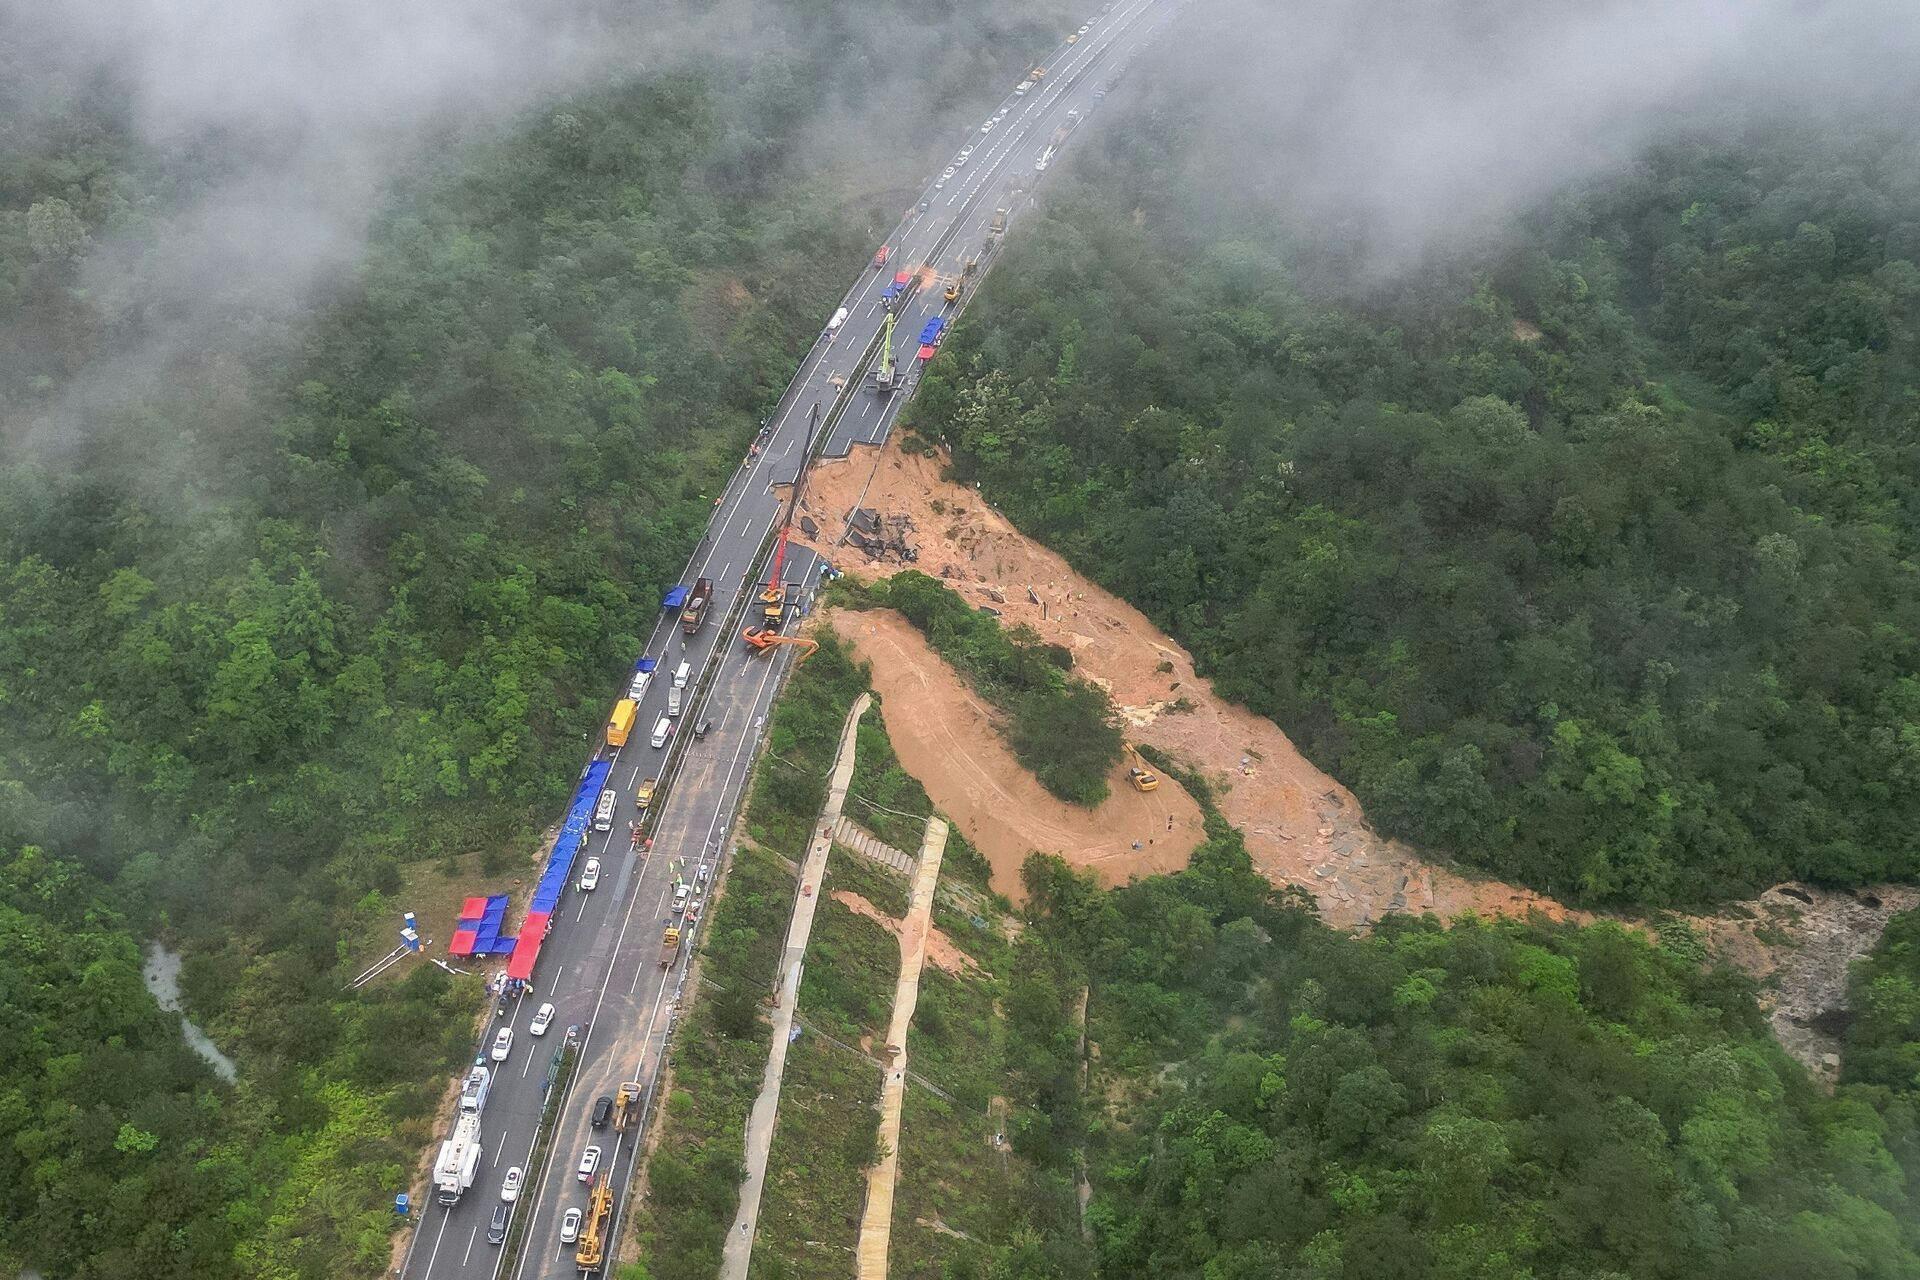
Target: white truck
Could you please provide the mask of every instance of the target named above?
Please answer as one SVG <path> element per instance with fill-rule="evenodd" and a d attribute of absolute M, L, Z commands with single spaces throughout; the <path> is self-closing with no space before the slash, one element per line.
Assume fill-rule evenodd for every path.
<path fill-rule="evenodd" d="M 440 1204 L 449 1206 L 457 1203 L 463 1192 L 473 1185 L 483 1155 L 479 1114 L 462 1112 L 451 1137 L 443 1142 L 435 1168 L 434 1179 L 437 1200 Z"/>
<path fill-rule="evenodd" d="M 459 1107 L 460 1114 L 480 1115 L 490 1091 L 492 1072 L 486 1065 L 476 1065 L 471 1070 L 463 1087 Z"/>
<path fill-rule="evenodd" d="M 680 715 L 685 691 L 682 686 L 676 684 L 667 690 L 667 716 L 676 717 Z"/>

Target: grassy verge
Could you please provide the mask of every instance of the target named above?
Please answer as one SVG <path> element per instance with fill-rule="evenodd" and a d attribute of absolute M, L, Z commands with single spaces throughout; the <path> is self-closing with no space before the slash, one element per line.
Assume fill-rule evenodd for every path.
<path fill-rule="evenodd" d="M 827 891 L 843 890 L 858 894 L 885 915 L 895 919 L 905 917 L 909 898 L 909 885 L 905 875 L 874 862 L 842 845 L 836 844 L 833 849 L 826 879 Z"/>
<path fill-rule="evenodd" d="M 815 1035 L 804 1035 L 790 1048 L 777 1128 L 770 1153 L 755 1254 L 766 1274 L 839 1280 L 849 1273 L 864 1199 L 866 1171 L 876 1158 L 881 1071 L 873 1062 Z M 805 1019 L 850 1046 L 870 1034 L 877 1054 L 890 1014 L 899 961 L 898 942 L 881 924 L 828 899 L 819 905 L 797 1007 Z M 847 859 L 829 878 L 864 860 L 845 854 Z"/>
<path fill-rule="evenodd" d="M 907 772 L 897 759 L 886 730 L 883 708 L 877 704 L 863 720 L 859 735 L 858 757 L 846 807 L 847 816 L 885 842 L 911 855 L 917 851 L 932 804 L 920 783 Z"/>
<path fill-rule="evenodd" d="M 1051 793 L 1072 803 L 1092 806 L 1107 798 L 1109 775 L 1122 756 L 1122 739 L 1109 698 L 1101 688 L 1068 674 L 1072 654 L 1062 646 L 1045 644 L 1027 628 L 1007 629 L 928 575 L 909 569 L 864 589 L 866 601 L 898 610 L 925 634 L 934 650 L 961 672 L 979 693 L 1007 715 L 1006 736 L 1015 755 Z"/>
<path fill-rule="evenodd" d="M 673 1051 L 673 1088 L 666 1099 L 660 1141 L 650 1163 L 649 1194 L 639 1211 L 638 1234 L 642 1259 L 656 1280 L 704 1280 L 717 1272 L 723 1238 L 737 1207 L 745 1122 L 768 1051 L 770 1028 L 758 1014 L 757 1001 L 772 979 L 792 902 L 792 875 L 774 857 L 752 848 L 737 849 L 706 934 L 700 962 L 702 979 L 723 989 L 708 988 L 696 999 Z"/>
<path fill-rule="evenodd" d="M 747 833 L 761 844 L 799 858 L 826 796 L 828 778 L 848 710 L 867 685 L 865 676 L 833 633 L 821 628 L 814 637 L 821 645 L 793 675 L 775 708 L 766 747 L 755 774 L 746 821 Z"/>

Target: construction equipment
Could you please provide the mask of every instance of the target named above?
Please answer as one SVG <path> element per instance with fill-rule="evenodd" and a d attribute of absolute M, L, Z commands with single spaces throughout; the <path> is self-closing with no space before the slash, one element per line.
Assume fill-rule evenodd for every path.
<path fill-rule="evenodd" d="M 768 578 L 755 606 L 759 619 L 758 624 L 750 624 L 743 632 L 743 638 L 751 644 L 755 635 L 769 631 L 777 633 L 785 620 L 789 606 L 798 602 L 798 587 L 789 588 L 780 579 L 794 514 L 802 501 L 814 434 L 820 418 L 820 409 L 817 400 L 813 407 L 793 488 L 776 541 Z"/>
<path fill-rule="evenodd" d="M 880 366 L 869 375 L 873 389 L 883 395 L 894 391 L 899 383 L 893 358 L 893 337 L 895 314 L 891 307 L 884 316 L 881 340 Z"/>
<path fill-rule="evenodd" d="M 659 958 L 659 969 L 669 969 L 673 963 L 678 951 L 682 935 L 678 925 L 670 925 L 664 930 Z"/>
<path fill-rule="evenodd" d="M 949 280 L 943 296 L 947 304 L 956 303 L 962 296 L 966 286 L 977 268 L 977 260 L 969 259 L 965 263 L 960 274 Z"/>
<path fill-rule="evenodd" d="M 795 660 L 796 667 L 819 648 L 818 642 L 804 637 L 793 637 L 766 630 L 748 632 L 744 637 L 748 646 L 757 653 L 769 653 L 776 647 L 782 645 L 802 646 L 802 651 Z"/>
<path fill-rule="evenodd" d="M 658 784 L 658 777 L 647 777 L 636 790 L 635 797 L 636 808 L 644 813 L 651 803 Z"/>
<path fill-rule="evenodd" d="M 1131 743 L 1125 743 L 1125 749 L 1129 760 L 1128 775 L 1130 783 L 1137 791 L 1145 793 L 1157 789 L 1160 783 L 1159 775 L 1148 768 L 1146 761 Z"/>
<path fill-rule="evenodd" d="M 991 234 L 999 234 L 1005 231 L 1010 210 L 1002 207 L 996 209 L 990 224 L 989 230 Z"/>
<path fill-rule="evenodd" d="M 609 1220 L 613 1201 L 612 1178 L 605 1178 L 596 1183 L 590 1195 L 589 1210 L 575 1256 L 576 1266 L 583 1270 L 596 1270 L 602 1265 L 605 1251 L 605 1230 Z"/>
<path fill-rule="evenodd" d="M 623 1082 L 616 1093 L 613 1121 L 615 1131 L 626 1131 L 637 1117 L 638 1106 L 642 1091 L 642 1084 L 638 1080 Z"/>

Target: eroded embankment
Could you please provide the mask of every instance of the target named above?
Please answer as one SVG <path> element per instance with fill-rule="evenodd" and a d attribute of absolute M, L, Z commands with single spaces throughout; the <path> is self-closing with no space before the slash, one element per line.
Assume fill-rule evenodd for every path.
<path fill-rule="evenodd" d="M 1073 571 L 1060 556 L 1024 536 L 974 492 L 943 479 L 940 457 L 907 454 L 892 444 L 818 466 L 810 475 L 807 507 L 821 531 L 812 542 L 846 572 L 870 581 L 908 567 L 894 554 L 877 559 L 841 540 L 848 513 L 857 507 L 911 522 L 899 527 L 918 555 L 910 566 L 937 577 L 968 599 L 1073 650 L 1077 673 L 1106 687 L 1128 722 L 1129 737 L 1167 752 L 1212 781 L 1224 816 L 1243 832 L 1256 867 L 1273 882 L 1306 889 L 1330 924 L 1362 925 L 1392 911 L 1503 914 L 1540 910 L 1557 917 L 1589 918 L 1529 890 L 1439 866 L 1369 828 L 1352 794 L 1305 759 L 1273 722 L 1224 701 L 1194 671 L 1191 656 L 1138 611 Z M 1872 946 L 1892 912 L 1920 902 L 1920 891 L 1893 885 L 1836 893 L 1784 884 L 1711 916 L 1691 917 L 1715 955 L 1761 981 L 1761 997 L 1785 1046 L 1818 1074 L 1833 1078 L 1849 961 Z M 899 751 L 943 810 L 961 805 L 962 780 L 989 748 L 1012 758 L 989 732 L 957 729 L 946 715 L 915 715 L 924 681 L 959 681 L 908 625 L 875 621 L 864 647 L 846 619 L 835 622 L 873 664 L 876 688 L 896 691 L 888 721 Z M 1112 881 L 1177 865 L 1194 842 L 1156 843 L 1132 860 L 1131 838 L 1101 841 L 1095 832 L 1056 850 Z M 1013 865 L 1040 841 L 1027 840 L 1018 805 L 1005 811 L 982 786 L 995 822 L 975 841 L 997 865 Z M 1015 763 L 1012 767 L 1051 805 L 1057 805 Z M 980 766 L 995 779 L 1008 765 Z M 990 723 L 976 701 L 977 725 Z"/>
<path fill-rule="evenodd" d="M 906 454 L 891 444 L 818 465 L 810 472 L 806 507 L 820 528 L 813 544 L 855 577 L 872 580 L 907 567 L 893 554 L 879 560 L 839 541 L 847 513 L 857 506 L 912 521 L 907 536 L 918 553 L 912 567 L 938 577 L 964 597 L 1073 650 L 1076 673 L 1105 687 L 1121 710 L 1131 738 L 1160 749 L 1208 777 L 1224 816 L 1243 832 L 1255 866 L 1273 882 L 1305 888 L 1331 923 L 1360 926 L 1389 911 L 1517 913 L 1532 909 L 1566 915 L 1560 904 L 1523 888 L 1459 874 L 1421 859 L 1410 847 L 1372 832 L 1350 792 L 1307 760 L 1273 722 L 1221 699 L 1194 671 L 1191 655 L 1134 608 L 1075 573 L 1060 556 L 1025 537 L 974 492 L 942 479 L 937 459 Z M 902 709 L 915 704 L 893 698 L 890 721 L 902 758 L 989 858 L 1019 860 L 1027 849 L 1052 847 L 1032 839 L 1017 853 L 993 847 L 995 833 L 981 839 L 955 804 L 994 807 L 993 789 L 1015 784 L 994 764 L 975 775 L 969 763 L 988 734 L 956 729 L 945 712 L 929 724 L 926 755 L 939 769 L 929 778 L 907 756 L 920 732 Z M 1075 853 L 1076 839 L 1063 835 L 1056 851 L 1112 880 L 1178 865 L 1197 840 L 1169 845 L 1164 835 L 1132 857 L 1139 826 L 1129 820 Z M 930 674 L 924 642 L 914 647 L 904 621 L 873 632 L 875 684 L 887 699 L 889 683 L 903 690 Z M 1026 820 L 1022 805 L 993 818 L 1015 845 Z M 941 795 L 942 778 L 971 779 L 953 795 Z M 1016 764 L 1014 769 L 1052 806 L 1072 809 L 1046 795 Z M 976 725 L 989 723 L 976 702 Z"/>
<path fill-rule="evenodd" d="M 1121 884 L 1133 876 L 1179 870 L 1204 838 L 1201 812 L 1195 800 L 1170 782 L 1144 795 L 1130 787 L 1116 767 L 1107 800 L 1091 810 L 1051 796 L 1016 758 L 996 731 L 994 713 L 974 695 L 957 672 L 935 653 L 918 630 L 894 611 L 832 612 L 824 619 L 872 669 L 872 685 L 887 710 L 889 735 L 903 766 L 920 782 L 939 810 L 953 820 L 992 865 L 992 887 L 1019 901 L 1021 864 L 1033 850 L 1055 853 L 1073 865 L 1092 869 L 1104 884 Z"/>

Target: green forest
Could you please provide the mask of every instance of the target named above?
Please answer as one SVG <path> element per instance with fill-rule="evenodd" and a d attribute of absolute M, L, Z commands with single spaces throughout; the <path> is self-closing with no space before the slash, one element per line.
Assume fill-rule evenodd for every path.
<path fill-rule="evenodd" d="M 1849 127 L 1786 126 L 1655 144 L 1631 170 L 1558 194 L 1496 247 L 1438 257 L 1391 278 L 1339 287 L 1339 246 L 1303 244 L 1300 230 L 1253 199 L 1232 200 L 1225 161 L 1188 141 L 1219 123 L 1172 75 L 1135 86 L 1141 105 L 1095 131 L 1022 226 L 927 376 L 910 415 L 917 430 L 952 446 L 954 474 L 1186 643 L 1223 693 L 1273 718 L 1320 764 L 1355 790 L 1376 826 L 1550 893 L 1590 904 L 1703 902 L 1793 876 L 1837 885 L 1913 876 L 1920 867 L 1920 261 L 1920 175 L 1910 135 Z"/>
<path fill-rule="evenodd" d="M 878 605 L 898 610 L 926 635 L 932 648 L 953 665 L 1006 717 L 1005 732 L 1013 753 L 1053 795 L 1073 803 L 1095 807 L 1108 796 L 1108 777 L 1121 758 L 1122 739 L 1111 700 L 1100 687 L 1071 675 L 1072 655 L 1064 646 L 1046 644 L 1027 627 L 1003 629 L 993 616 L 976 609 L 957 593 L 918 570 L 905 570 L 862 590 L 843 581 L 836 591 L 859 607 Z"/>
<path fill-rule="evenodd" d="M 1093 1179 L 1091 1259 L 1074 1233 L 1048 1241 L 1054 1263 L 1001 1274 L 1361 1280 L 1673 1277 L 1677 1280 L 1855 1280 L 1913 1275 L 1920 1266 L 1920 1127 L 1916 1078 L 1822 1092 L 1773 1040 L 1746 980 L 1610 924 L 1581 929 L 1467 919 L 1452 926 L 1395 916 L 1365 939 L 1327 929 L 1252 873 L 1236 833 L 1212 814 L 1209 839 L 1188 871 L 1104 893 L 1057 862 L 1036 858 L 1027 867 L 1033 950 L 1008 998 L 1009 1024 L 1021 1045 L 1022 1148 L 1067 1169 L 1082 1164 Z M 1089 985 L 1088 1037 L 1097 1048 L 1089 1108 L 1076 1084 L 1081 1055 L 1061 1012 L 1078 983 Z"/>
<path fill-rule="evenodd" d="M 408 868 L 474 853 L 490 873 L 522 865 L 569 791 L 591 732 L 747 442 L 899 201 L 916 165 L 1056 28 L 1049 6 L 999 18 L 970 3 L 915 33 L 913 75 L 944 91 L 943 112 L 893 118 L 896 149 L 880 157 L 822 151 L 813 122 L 873 108 L 895 83 L 892 0 L 762 15 L 783 38 L 743 63 L 699 57 L 529 113 L 494 138 L 418 156 L 384 196 L 359 261 L 302 317 L 259 336 L 246 298 L 222 321 L 234 347 L 180 352 L 154 391 L 133 404 L 82 395 L 74 432 L 50 448 L 26 427 L 101 370 L 163 338 L 168 316 L 90 287 L 89 249 L 159 235 L 169 214 L 245 159 L 219 147 L 155 144 L 137 128 L 134 87 L 106 76 L 59 85 L 42 101 L 25 47 L 0 51 L 0 419 L 9 424 L 0 478 L 0 913 L 17 980 L 0 985 L 9 1073 L 0 1087 L 0 1271 L 108 1278 L 373 1275 L 387 1268 L 393 1201 L 432 1138 L 431 1116 L 470 1045 L 479 989 L 429 968 L 349 997 L 344 981 L 371 959 L 348 946 L 399 915 Z M 219 1085 L 141 988 L 139 938 L 157 934 L 184 953 L 187 1007 L 242 1070 L 237 1087 Z"/>

